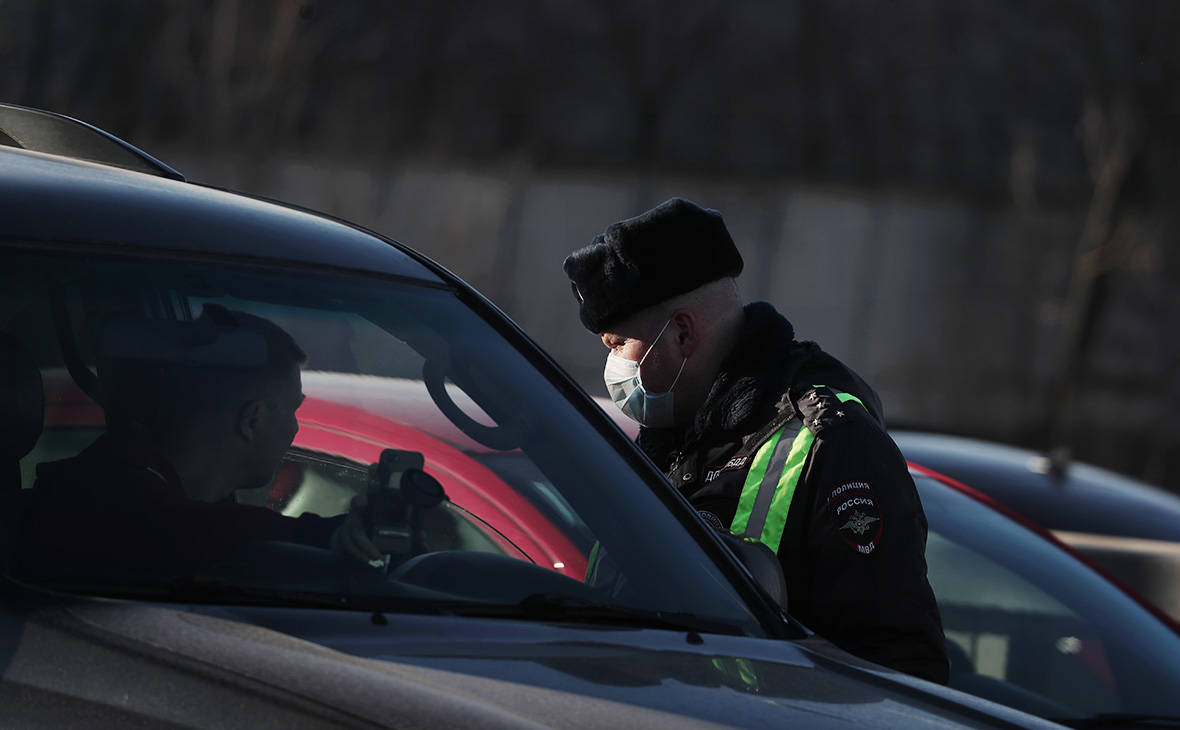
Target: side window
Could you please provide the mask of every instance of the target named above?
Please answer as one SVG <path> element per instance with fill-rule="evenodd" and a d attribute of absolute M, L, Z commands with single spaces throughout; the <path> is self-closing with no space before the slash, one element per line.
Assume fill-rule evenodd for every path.
<path fill-rule="evenodd" d="M 370 468 L 384 456 L 414 455 L 414 465 L 395 471 L 409 480 L 383 479 L 372 508 L 354 516 L 386 564 L 353 589 L 368 595 L 438 591 L 462 600 L 513 605 L 531 595 L 570 594 L 651 610 L 723 618 L 754 634 L 763 633 L 733 583 L 671 512 L 656 475 L 635 472 L 636 455 L 514 326 L 466 292 L 431 275 L 363 276 L 252 261 L 150 256 L 96 248 L 86 254 L 31 244 L 16 251 L 0 270 L 0 327 L 27 349 L 42 373 L 47 404 L 42 439 L 21 463 L 22 495 L 14 572 L 31 581 L 116 593 L 131 584 L 162 592 L 207 570 L 264 590 L 340 591 L 331 574 L 341 557 L 367 572 L 373 567 L 339 531 L 353 498 L 370 490 Z M 585 583 L 589 553 L 600 544 L 626 581 L 626 593 Z M 321 562 L 325 575 L 278 567 L 301 556 Z"/>
<path fill-rule="evenodd" d="M 364 374 L 386 377 L 421 378 L 423 358 L 405 343 L 356 313 L 337 311 L 313 311 L 300 307 L 243 301 L 234 297 L 189 297 L 185 299 L 190 316 L 197 317 L 205 304 L 216 304 L 231 309 L 244 309 L 275 322 L 296 339 L 308 354 L 307 368 L 313 371 Z"/>
<path fill-rule="evenodd" d="M 1095 708 L 1086 715 L 1119 704 L 1110 662 L 1100 631 L 1043 589 L 1001 564 L 932 530 L 927 545 L 928 576 L 939 602 L 952 665 L 951 686 L 980 695 L 1004 691 L 1001 682 L 1031 691 L 1045 701 L 1036 709 L 1043 715 L 1066 716 L 1074 713 L 1069 708 Z"/>
<path fill-rule="evenodd" d="M 930 527 L 926 554 L 929 580 L 940 606 L 951 663 L 950 686 L 1047 718 L 1084 718 L 1106 713 L 1171 714 L 1168 709 L 1178 665 L 1175 652 L 1160 649 L 1177 643 L 1173 630 L 1153 617 L 1133 598 L 1059 546 L 997 510 L 956 489 L 921 474 L 914 475 Z"/>

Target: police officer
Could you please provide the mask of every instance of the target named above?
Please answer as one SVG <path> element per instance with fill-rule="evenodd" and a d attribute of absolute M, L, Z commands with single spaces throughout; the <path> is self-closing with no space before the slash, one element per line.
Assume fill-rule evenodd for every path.
<path fill-rule="evenodd" d="M 588 246 L 570 253 L 563 265 L 579 304 L 581 322 L 609 348 L 603 379 L 616 406 L 641 425 L 637 442 L 712 526 L 760 541 L 777 553 L 784 571 L 792 616 L 855 656 L 945 684 L 948 666 L 940 615 L 926 576 L 925 549 L 927 522 L 904 459 L 884 429 L 881 403 L 873 389 L 850 369 L 812 342 L 796 342 L 792 325 L 767 302 L 742 303 L 735 281 L 744 265 L 720 214 L 682 199 L 672 199 L 639 216 L 612 224 Z"/>

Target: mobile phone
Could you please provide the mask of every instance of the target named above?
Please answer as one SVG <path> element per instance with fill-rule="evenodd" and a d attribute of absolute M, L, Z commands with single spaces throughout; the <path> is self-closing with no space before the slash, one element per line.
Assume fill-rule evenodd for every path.
<path fill-rule="evenodd" d="M 414 509 L 401 488 L 402 477 L 410 470 L 421 472 L 424 465 L 424 457 L 420 452 L 392 449 L 384 449 L 377 462 L 369 466 L 368 493 L 369 505 L 366 515 L 366 525 L 370 539 L 381 552 L 390 555 L 404 556 L 409 554 L 412 546 L 413 518 Z"/>

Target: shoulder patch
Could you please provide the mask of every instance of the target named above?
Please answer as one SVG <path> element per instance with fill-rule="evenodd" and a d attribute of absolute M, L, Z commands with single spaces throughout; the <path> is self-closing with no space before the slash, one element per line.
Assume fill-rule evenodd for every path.
<path fill-rule="evenodd" d="M 862 554 L 869 555 L 879 546 L 883 530 L 883 517 L 878 499 L 870 483 L 863 481 L 852 481 L 840 485 L 832 489 L 828 496 L 828 506 L 829 516 L 836 531 L 844 542 L 851 548 Z"/>
<path fill-rule="evenodd" d="M 718 516 L 708 511 L 702 510 L 698 510 L 698 514 L 703 518 L 705 522 L 715 529 L 722 531 L 726 529 Z"/>

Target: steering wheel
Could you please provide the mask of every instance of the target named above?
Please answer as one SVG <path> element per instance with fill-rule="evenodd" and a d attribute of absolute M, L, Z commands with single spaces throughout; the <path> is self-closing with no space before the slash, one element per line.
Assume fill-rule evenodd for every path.
<path fill-rule="evenodd" d="M 279 594 L 293 592 L 332 596 L 382 597 L 433 600 L 442 602 L 467 601 L 512 604 L 529 595 L 545 592 L 579 595 L 589 600 L 595 597 L 594 591 L 578 581 L 556 572 L 513 557 L 468 550 L 458 550 L 427 553 L 410 559 L 389 575 L 355 560 L 325 549 L 292 543 L 272 541 L 245 541 L 230 547 L 212 564 L 202 571 L 200 575 L 221 578 L 236 588 Z"/>
<path fill-rule="evenodd" d="M 295 591 L 333 595 L 404 595 L 388 579 L 384 572 L 356 560 L 327 549 L 294 543 L 274 541 L 244 541 L 232 545 L 200 573 L 224 579 L 235 586 L 263 591 Z"/>

